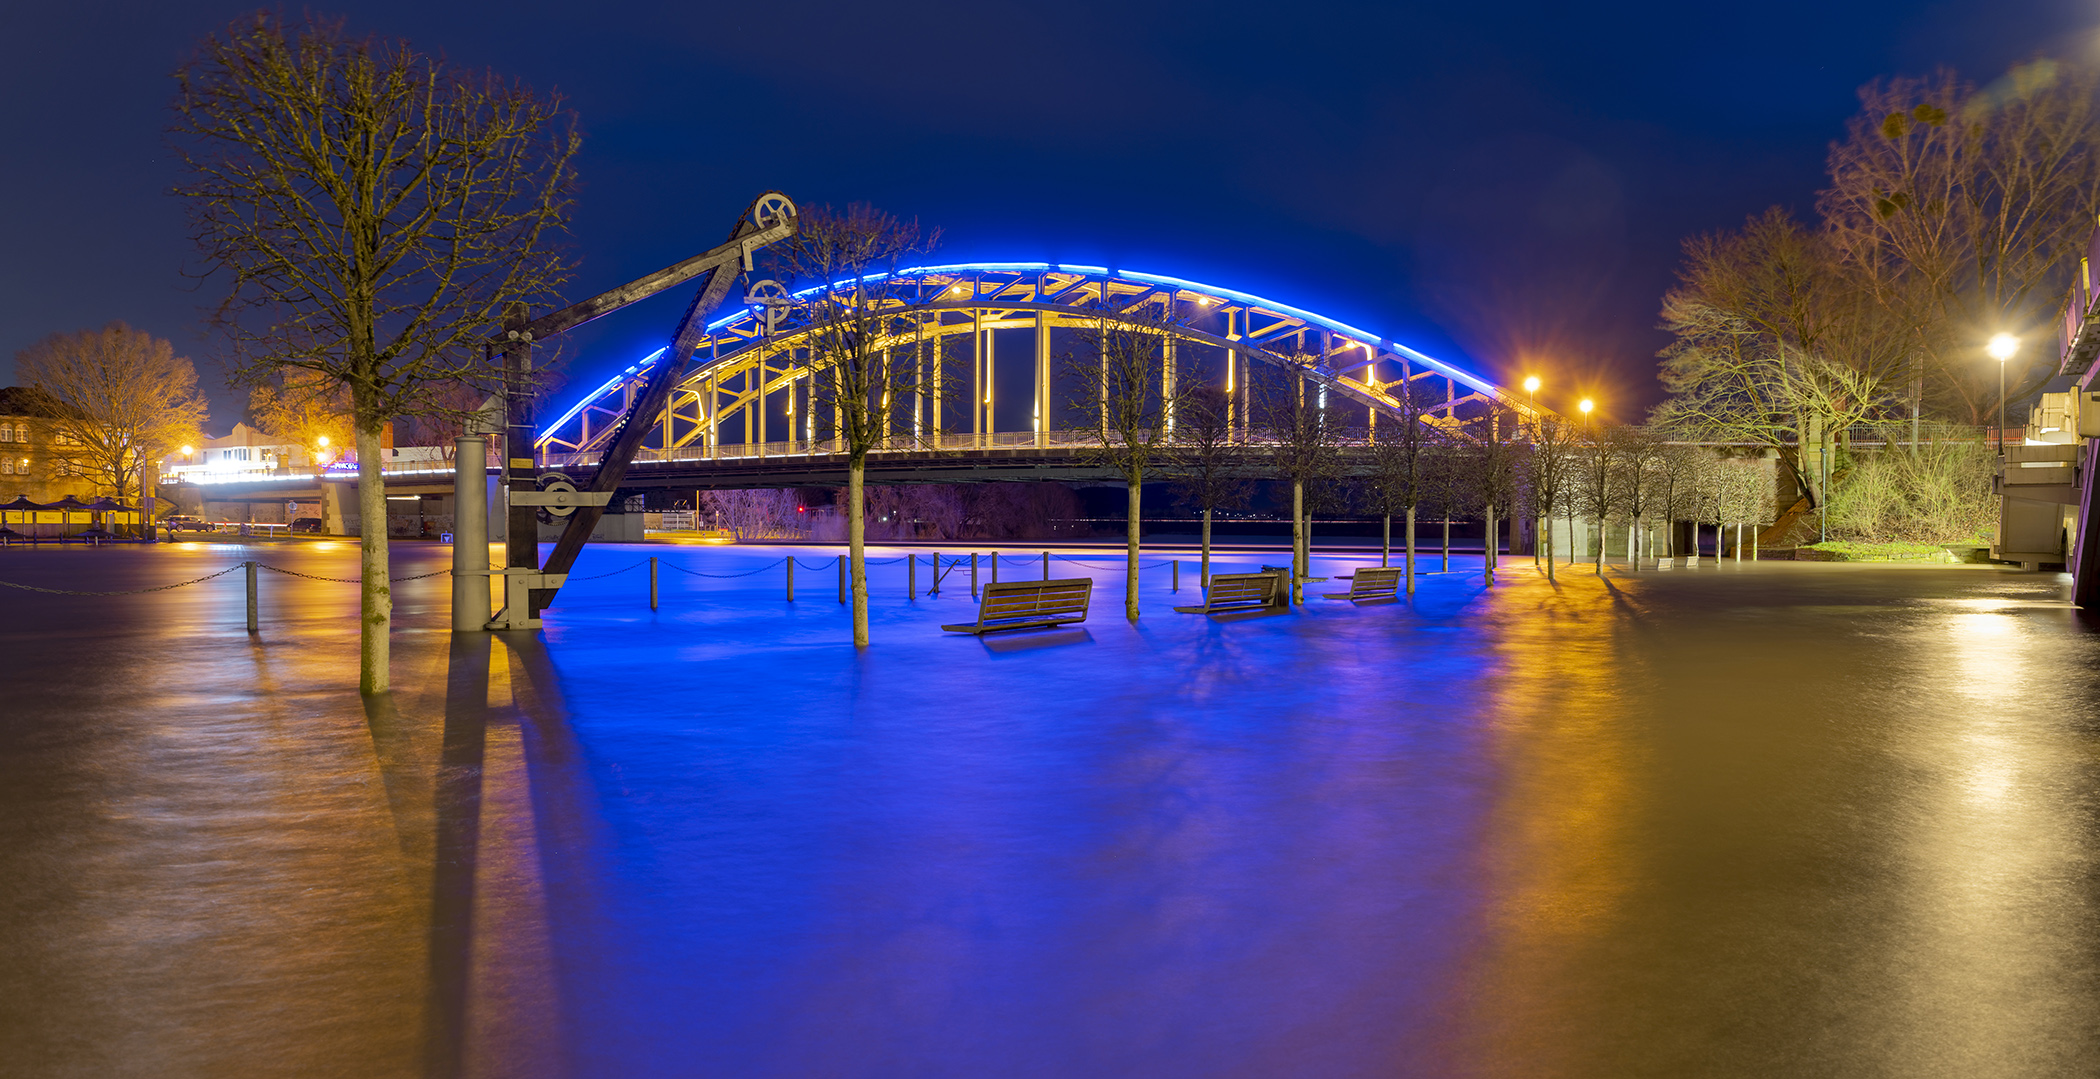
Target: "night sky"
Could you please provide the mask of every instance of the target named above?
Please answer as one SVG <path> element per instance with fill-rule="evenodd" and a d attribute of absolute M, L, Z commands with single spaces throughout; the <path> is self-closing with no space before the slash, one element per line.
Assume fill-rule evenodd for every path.
<path fill-rule="evenodd" d="M 424 2 L 320 5 L 374 31 L 565 94 L 586 137 L 574 237 L 583 264 L 571 298 L 599 291 L 715 244 L 752 195 L 777 187 L 805 205 L 865 201 L 946 230 L 939 260 L 1057 260 L 1170 274 L 1265 295 L 1361 326 L 1496 377 L 1544 376 L 1549 405 L 1580 389 L 1628 419 L 1654 400 L 1655 313 L 1685 235 L 1733 225 L 1774 202 L 1811 210 L 1828 142 L 1840 136 L 1861 82 L 1948 65 L 1983 81 L 2038 51 L 2067 57 L 2092 49 L 2100 14 L 2068 1 L 1886 5 L 1819 3 L 1600 5 L 1043 4 L 444 4 Z M 183 278 L 190 247 L 163 138 L 173 70 L 199 37 L 252 9 L 252 4 L 11 4 L 0 41 L 5 255 L 0 266 L 0 384 L 11 380 L 13 352 L 46 334 L 121 319 L 174 340 L 214 391 L 214 431 L 239 418 L 200 314 L 222 286 Z M 571 339 L 572 390 L 663 342 L 684 295 L 633 308 Z"/>

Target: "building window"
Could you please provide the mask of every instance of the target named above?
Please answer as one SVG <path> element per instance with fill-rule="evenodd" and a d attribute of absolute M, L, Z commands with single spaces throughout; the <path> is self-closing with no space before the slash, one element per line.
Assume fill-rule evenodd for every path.
<path fill-rule="evenodd" d="M 14 459 L 6 459 L 0 462 L 0 474 L 11 475 L 15 473 L 15 464 Z"/>
<path fill-rule="evenodd" d="M 11 442 L 14 440 L 13 429 L 10 425 L 4 423 L 0 423 L 0 442 Z"/>

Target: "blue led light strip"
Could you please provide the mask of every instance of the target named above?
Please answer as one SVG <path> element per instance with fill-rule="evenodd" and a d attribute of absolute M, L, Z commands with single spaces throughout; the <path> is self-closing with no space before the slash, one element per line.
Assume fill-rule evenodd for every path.
<path fill-rule="evenodd" d="M 1403 345 L 1392 343 L 1374 333 L 1292 306 L 1237 290 L 1210 285 L 1181 278 L 1103 267 L 1034 262 L 1009 263 L 989 262 L 913 267 L 896 271 L 897 277 L 994 272 L 1034 273 L 1063 272 L 1125 280 L 1180 289 L 1215 296 L 1301 320 L 1341 334 L 1376 351 L 1388 351 L 1406 357 L 1490 397 L 1504 398 L 1503 390 L 1477 376 Z M 541 429 L 545 432 L 559 430 L 591 403 L 657 360 L 666 349 L 659 348 L 585 396 L 553 423 Z M 748 310 L 741 310 L 709 324 L 706 330 L 711 334 L 751 315 Z M 823 289 L 814 285 L 792 294 L 799 299 Z M 868 280 L 880 280 L 889 274 L 871 274 Z"/>

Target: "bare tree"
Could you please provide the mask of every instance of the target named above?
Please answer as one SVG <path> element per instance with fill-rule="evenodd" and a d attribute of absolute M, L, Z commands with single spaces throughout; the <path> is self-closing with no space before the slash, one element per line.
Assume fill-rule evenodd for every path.
<path fill-rule="evenodd" d="M 1605 558 L 1605 522 L 1619 511 L 1619 488 L 1616 482 L 1618 445 L 1609 430 L 1587 422 L 1582 427 L 1583 457 L 1575 474 L 1574 498 L 1576 504 L 1595 522 L 1597 543 L 1595 558 L 1595 573 L 1601 576 Z"/>
<path fill-rule="evenodd" d="M 1094 392 L 1078 395 L 1071 404 L 1096 440 L 1082 449 L 1081 457 L 1120 476 L 1127 489 L 1125 615 L 1133 622 L 1139 619 L 1138 590 L 1143 482 L 1171 470 L 1174 461 L 1173 430 L 1167 418 L 1184 414 L 1197 385 L 1189 379 L 1164 380 L 1165 342 L 1180 327 L 1178 320 L 1131 311 L 1113 314 L 1105 311 L 1096 318 L 1090 336 L 1096 353 L 1092 360 L 1065 358 L 1075 385 L 1095 381 Z"/>
<path fill-rule="evenodd" d="M 206 272 L 227 274 L 229 289 L 217 320 L 237 344 L 236 381 L 251 386 L 288 369 L 312 372 L 347 388 L 361 482 L 361 692 L 387 691 L 391 607 L 380 431 L 389 420 L 431 409 L 434 387 L 486 378 L 483 343 L 506 314 L 554 304 L 569 268 L 549 242 L 565 221 L 579 136 L 559 101 L 488 73 L 465 72 L 397 41 L 349 38 L 340 22 L 310 21 L 291 27 L 265 11 L 201 42 L 197 56 L 178 72 L 174 136 L 189 178 L 175 190 L 185 198 Z"/>
<path fill-rule="evenodd" d="M 896 402 L 920 389 L 916 323 L 907 316 L 896 272 L 903 260 L 925 252 L 938 240 L 938 231 L 923 235 L 916 221 L 904 221 L 858 203 L 840 214 L 827 207 L 804 212 L 795 238 L 775 249 L 775 257 L 790 282 L 807 290 L 793 312 L 804 324 L 810 359 L 806 373 L 811 406 L 827 409 L 848 460 L 847 518 L 852 600 L 852 635 L 856 648 L 869 645 L 865 549 L 864 479 L 867 455 L 891 438 Z"/>
<path fill-rule="evenodd" d="M 1643 551 L 1647 519 L 1660 492 L 1658 471 L 1663 448 L 1660 439 L 1641 427 L 1626 425 L 1609 428 L 1605 436 L 1612 444 L 1612 470 L 1608 481 L 1614 489 L 1614 497 L 1627 519 L 1627 551 L 1629 572 L 1639 572 Z"/>
<path fill-rule="evenodd" d="M 183 442 L 196 439 L 206 415 L 206 404 L 196 391 L 196 373 L 189 359 L 175 356 L 170 342 L 114 321 L 100 330 L 51 335 L 15 355 L 17 376 L 51 402 L 50 421 L 58 436 L 56 451 L 63 466 L 119 500 L 143 493 L 148 464 Z"/>
<path fill-rule="evenodd" d="M 1695 522 L 1698 510 L 1698 488 L 1701 458 L 1707 456 L 1707 450 L 1680 444 L 1661 446 L 1656 458 L 1656 489 L 1655 512 L 1661 516 L 1665 524 L 1665 546 L 1661 556 L 1674 559 L 1676 555 L 1675 521 L 1689 518 Z M 1692 564 L 1696 564 L 1698 549 L 1696 524 L 1690 554 Z"/>
<path fill-rule="evenodd" d="M 1302 602 L 1304 582 L 1309 575 L 1309 514 L 1311 502 L 1321 499 L 1325 486 L 1340 477 L 1339 432 L 1308 390 L 1306 374 L 1315 358 L 1298 352 L 1283 356 L 1288 365 L 1278 385 L 1269 386 L 1264 394 L 1263 409 L 1270 454 L 1275 472 L 1292 485 L 1293 602 Z"/>
<path fill-rule="evenodd" d="M 1536 521 L 1549 582 L 1556 579 L 1553 559 L 1552 518 L 1570 510 L 1579 458 L 1578 453 L 1579 435 L 1576 426 L 1562 417 L 1542 414 L 1532 423 L 1530 431 L 1530 451 L 1525 459 L 1526 469 L 1524 488 L 1528 506 Z M 1570 543 L 1572 547 L 1573 535 L 1571 527 Z"/>
<path fill-rule="evenodd" d="M 1663 324 L 1677 339 L 1662 352 L 1661 380 L 1671 395 L 1653 413 L 1656 424 L 1700 438 L 1752 442 L 1776 450 L 1806 490 L 1821 498 L 1818 460 L 1803 455 L 1826 455 L 1852 424 L 1869 419 L 1891 402 L 1886 388 L 1915 351 L 1907 329 L 1872 281 L 1824 234 L 1810 232 L 1776 207 L 1733 232 L 1696 237 L 1686 243 L 1679 285 L 1664 298 Z"/>
<path fill-rule="evenodd" d="M 1993 84 L 1980 89 L 1951 71 L 1874 83 L 1860 89 L 1861 109 L 1828 157 L 1831 185 L 1818 204 L 1837 242 L 1856 266 L 1871 272 L 1910 331 L 1892 338 L 1923 361 L 1933 405 L 1970 423 L 1983 424 L 1996 398 L 1996 366 L 1981 361 L 1981 341 L 1995 332 L 2040 324 L 2055 304 L 2100 211 L 2100 69 L 2091 64 L 2039 58 L 2016 66 Z M 2052 364 L 2030 362 L 2041 348 L 2020 359 L 2028 376 L 2015 382 L 2022 396 L 2053 373 Z"/>
<path fill-rule="evenodd" d="M 1447 431 L 1442 431 L 1426 455 L 1423 476 L 1423 509 L 1436 515 L 1441 524 L 1440 573 L 1450 572 L 1451 528 L 1454 518 L 1467 510 L 1470 491 L 1469 480 L 1470 467 L 1462 441 Z"/>
<path fill-rule="evenodd" d="M 1200 511 L 1200 582 L 1207 589 L 1210 576 L 1212 523 L 1214 510 L 1239 508 L 1246 503 L 1250 485 L 1246 477 L 1246 448 L 1236 439 L 1231 419 L 1232 398 L 1222 389 L 1207 387 L 1192 390 L 1177 421 L 1171 468 L 1183 500 Z"/>
<path fill-rule="evenodd" d="M 1516 412 L 1498 404 L 1467 424 L 1470 442 L 1465 451 L 1469 484 L 1474 502 L 1481 510 L 1484 523 L 1484 582 L 1493 585 L 1499 566 L 1500 537 L 1498 521 L 1506 518 L 1515 505 L 1519 494 L 1519 479 L 1523 469 L 1524 445 L 1513 440 L 1516 430 Z"/>
<path fill-rule="evenodd" d="M 1382 515 L 1384 528 L 1381 552 L 1381 567 L 1390 563 L 1392 517 L 1404 516 L 1404 591 L 1411 596 L 1415 589 L 1417 512 L 1424 499 L 1431 444 L 1439 441 L 1437 430 L 1424 422 L 1424 412 L 1415 396 L 1413 382 L 1401 382 L 1397 388 L 1401 415 L 1394 431 L 1371 446 L 1371 473 L 1368 486 L 1371 506 Z"/>
<path fill-rule="evenodd" d="M 259 430 L 272 437 L 303 448 L 312 462 L 320 463 L 328 451 L 346 448 L 352 425 L 346 386 L 319 373 L 300 369 L 285 370 L 250 389 L 249 414 Z"/>

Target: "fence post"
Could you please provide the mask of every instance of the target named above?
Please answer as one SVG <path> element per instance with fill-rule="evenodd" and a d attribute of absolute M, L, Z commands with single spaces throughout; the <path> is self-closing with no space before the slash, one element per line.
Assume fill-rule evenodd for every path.
<path fill-rule="evenodd" d="M 258 577 L 257 562 L 253 560 L 244 561 L 245 573 L 246 617 L 246 629 L 250 634 L 259 632 L 258 589 Z"/>
<path fill-rule="evenodd" d="M 989 578 L 989 582 L 993 584 L 998 583 L 999 577 L 999 560 L 998 551 L 993 551 L 989 557 L 990 563 L 989 570 L 990 574 Z"/>
<path fill-rule="evenodd" d="M 837 561 L 837 567 L 839 580 L 838 601 L 842 606 L 847 602 L 847 598 L 850 587 L 848 581 L 848 567 L 847 556 L 839 555 Z"/>
<path fill-rule="evenodd" d="M 650 556 L 649 561 L 649 607 L 653 612 L 659 609 L 659 569 L 657 556 Z"/>
<path fill-rule="evenodd" d="M 942 577 L 941 566 L 942 554 L 938 551 L 934 551 L 932 561 L 932 586 L 927 594 L 932 597 L 938 597 L 939 593 L 940 583 Z"/>
<path fill-rule="evenodd" d="M 978 597 L 978 554 L 973 551 L 970 555 L 970 575 L 971 597 L 975 601 Z"/>
<path fill-rule="evenodd" d="M 916 586 L 916 553 L 907 553 L 906 561 L 907 565 L 907 597 L 909 601 L 915 601 L 917 597 Z"/>
<path fill-rule="evenodd" d="M 794 600 L 794 580 L 795 558 L 791 555 L 786 558 L 786 598 L 791 604 Z"/>
<path fill-rule="evenodd" d="M 1172 570 L 1171 581 L 1171 591 L 1178 594 L 1179 570 L 1179 559 L 1174 559 L 1171 563 Z"/>
<path fill-rule="evenodd" d="M 1047 550 L 1042 553 L 1042 579 L 1046 581 L 1050 580 L 1050 554 Z"/>

